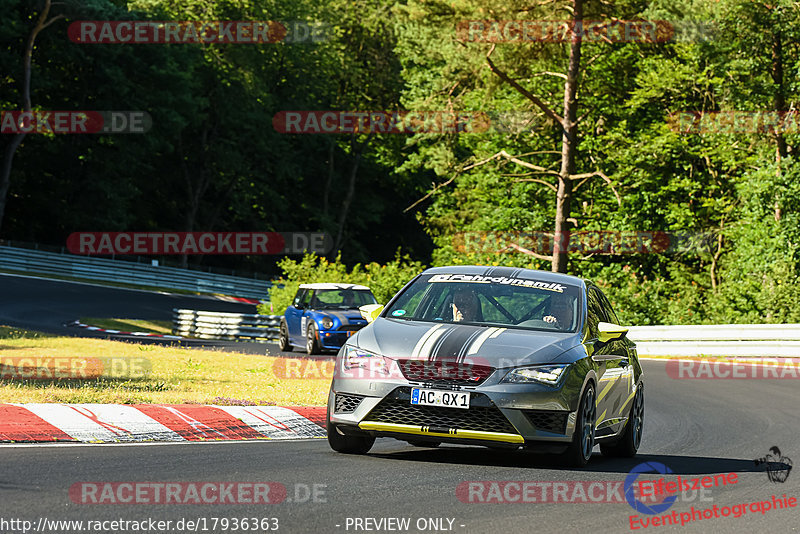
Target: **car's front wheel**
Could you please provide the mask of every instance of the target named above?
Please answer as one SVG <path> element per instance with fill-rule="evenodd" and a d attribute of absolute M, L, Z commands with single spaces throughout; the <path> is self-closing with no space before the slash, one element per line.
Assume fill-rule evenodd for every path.
<path fill-rule="evenodd" d="M 334 451 L 347 454 L 366 454 L 371 448 L 375 442 L 375 438 L 371 436 L 364 436 L 346 435 L 341 432 L 332 424 L 328 418 L 326 422 L 328 442 L 330 446 Z"/>
<path fill-rule="evenodd" d="M 292 346 L 289 340 L 288 329 L 286 323 L 282 320 L 280 324 L 279 333 L 279 349 L 282 351 L 288 352 L 292 351 Z"/>
<path fill-rule="evenodd" d="M 592 454 L 594 446 L 596 411 L 595 390 L 593 385 L 590 382 L 586 387 L 580 401 L 572 441 L 564 454 L 564 458 L 565 462 L 572 466 L 581 467 L 586 466 Z"/>
<path fill-rule="evenodd" d="M 317 340 L 316 330 L 313 323 L 309 324 L 307 329 L 306 344 L 306 350 L 307 354 L 312 355 L 320 353 L 320 347 L 318 339 Z"/>
<path fill-rule="evenodd" d="M 600 448 L 602 455 L 610 457 L 634 457 L 638 450 L 641 440 L 643 427 L 644 413 L 644 400 L 643 385 L 640 385 L 634 397 L 633 403 L 625 430 L 618 442 L 607 444 L 601 444 Z"/>

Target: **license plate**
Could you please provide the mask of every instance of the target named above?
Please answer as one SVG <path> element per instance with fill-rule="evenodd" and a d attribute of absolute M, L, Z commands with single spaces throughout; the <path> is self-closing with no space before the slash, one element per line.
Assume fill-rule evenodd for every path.
<path fill-rule="evenodd" d="M 470 392 L 464 392 L 444 391 L 427 389 L 413 388 L 411 394 L 411 399 L 410 401 L 412 405 L 420 405 L 439 406 L 466 409 L 469 409 L 470 396 Z"/>

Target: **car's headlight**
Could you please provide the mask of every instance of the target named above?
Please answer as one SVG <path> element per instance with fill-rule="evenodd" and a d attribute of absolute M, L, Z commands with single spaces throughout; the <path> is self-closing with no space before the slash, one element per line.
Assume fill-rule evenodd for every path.
<path fill-rule="evenodd" d="M 322 318 L 321 323 L 322 327 L 327 330 L 332 328 L 334 323 L 332 319 L 331 318 L 326 316 Z"/>
<path fill-rule="evenodd" d="M 557 384 L 561 377 L 565 374 L 568 364 L 559 364 L 557 365 L 548 365 L 525 367 L 517 368 L 512 370 L 503 378 L 501 382 L 508 383 L 542 383 L 548 385 L 553 385 Z"/>
<path fill-rule="evenodd" d="M 373 369 L 384 366 L 383 356 L 352 346 L 345 346 L 345 350 L 343 358 L 343 365 L 346 370 L 357 368 L 368 368 Z"/>

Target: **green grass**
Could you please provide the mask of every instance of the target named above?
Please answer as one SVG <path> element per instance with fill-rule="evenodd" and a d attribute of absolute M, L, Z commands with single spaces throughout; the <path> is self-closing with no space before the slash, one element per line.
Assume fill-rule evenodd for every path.
<path fill-rule="evenodd" d="M 160 334 L 172 334 L 172 322 L 164 320 L 121 319 L 107 318 L 82 317 L 78 320 L 84 324 L 95 326 L 107 329 L 113 329 L 122 331 L 139 332 L 144 332 Z"/>
<path fill-rule="evenodd" d="M 72 403 L 176 403 L 283 405 L 322 405 L 326 404 L 330 378 L 287 379 L 276 376 L 272 367 L 278 358 L 220 351 L 178 348 L 95 339 L 55 336 L 0 325 L 0 402 L 28 403 L 33 402 Z M 137 369 L 145 372 L 98 372 L 94 378 L 33 378 L 20 376 L 20 370 L 42 369 L 37 363 L 27 368 L 19 359 L 69 361 L 71 365 L 87 366 L 91 369 L 111 369 L 109 362 L 120 365 L 124 369 Z"/>

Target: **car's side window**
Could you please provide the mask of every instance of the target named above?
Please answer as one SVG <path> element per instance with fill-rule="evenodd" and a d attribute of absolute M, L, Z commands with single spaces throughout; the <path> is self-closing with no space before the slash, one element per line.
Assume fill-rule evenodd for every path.
<path fill-rule="evenodd" d="M 598 296 L 604 312 L 605 320 L 608 322 L 619 325 L 620 324 L 619 320 L 606 296 L 599 290 L 597 290 Z"/>
<path fill-rule="evenodd" d="M 599 337 L 598 323 L 602 321 L 606 321 L 605 315 L 597 290 L 591 287 L 587 289 L 587 319 L 588 339 L 595 339 Z"/>
<path fill-rule="evenodd" d="M 313 290 L 306 290 L 302 298 L 301 303 L 302 304 L 304 308 L 309 308 L 310 305 L 312 301 L 312 296 L 314 292 Z"/>
<path fill-rule="evenodd" d="M 293 304 L 295 307 L 299 307 L 301 305 L 303 297 L 307 290 L 303 289 L 299 289 L 294 299 Z"/>

